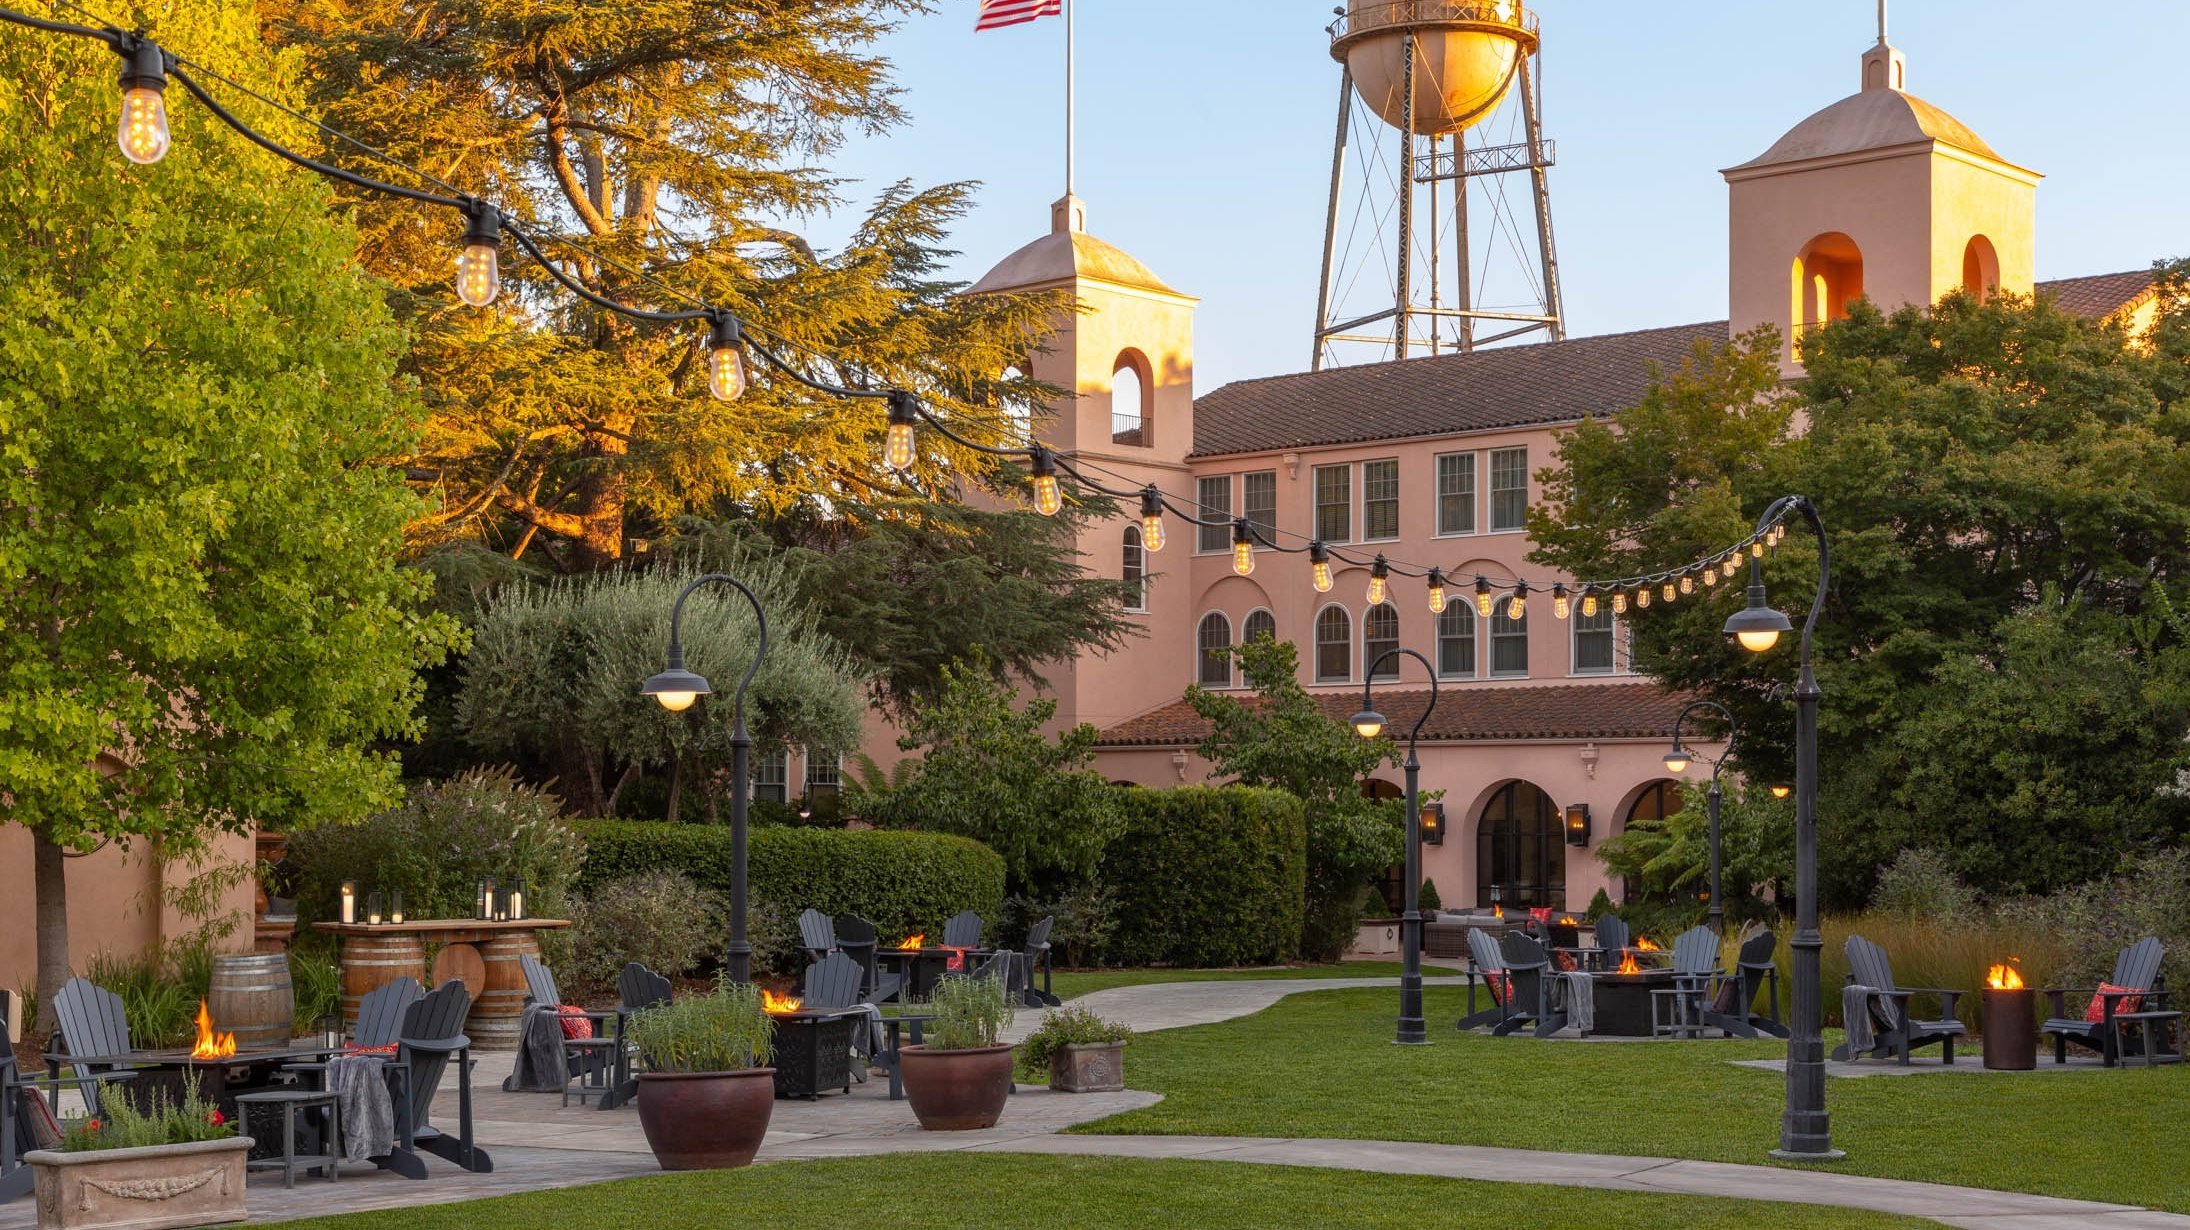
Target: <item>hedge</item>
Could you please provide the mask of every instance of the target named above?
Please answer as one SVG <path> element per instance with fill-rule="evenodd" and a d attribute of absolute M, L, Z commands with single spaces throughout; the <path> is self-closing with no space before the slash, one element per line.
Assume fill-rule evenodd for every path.
<path fill-rule="evenodd" d="M 748 840 L 749 884 L 752 901 L 776 905 L 792 915 L 811 907 L 832 915 L 854 911 L 872 921 L 885 940 L 914 931 L 938 932 L 944 919 L 971 908 L 993 923 L 1000 917 L 1004 893 L 1004 865 L 1000 856 L 980 843 L 954 836 L 901 831 L 857 831 L 772 827 L 752 829 Z M 588 848 L 578 887 L 586 893 L 607 882 L 639 872 L 666 868 L 683 870 L 702 885 L 729 895 L 732 851 L 728 826 L 590 819 L 576 824 Z"/>
<path fill-rule="evenodd" d="M 1297 955 L 1301 941 L 1306 865 L 1306 829 L 1302 804 L 1296 797 L 1276 790 L 1233 786 L 1121 790 L 1124 827 L 1105 855 L 1104 879 L 1116 895 L 1117 921 L 1103 952 L 1107 963 L 1128 965 L 1233 966 L 1288 960 Z"/>

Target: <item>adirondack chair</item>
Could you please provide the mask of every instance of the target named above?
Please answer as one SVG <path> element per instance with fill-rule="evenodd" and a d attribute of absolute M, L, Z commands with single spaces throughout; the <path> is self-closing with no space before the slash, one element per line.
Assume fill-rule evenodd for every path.
<path fill-rule="evenodd" d="M 1719 940 L 1717 933 L 1707 926 L 1696 926 L 1676 937 L 1671 954 L 1672 987 L 1653 993 L 1653 1035 L 1700 1037 L 1705 1029 L 1710 993 L 1721 977 L 1718 958 Z M 1658 1015 L 1661 1006 L 1667 1010 L 1668 1020 L 1661 1022 Z"/>
<path fill-rule="evenodd" d="M 818 961 L 839 947 L 839 941 L 831 918 L 817 909 L 809 908 L 800 913 L 797 921 L 801 937 L 801 944 L 810 961 Z"/>
<path fill-rule="evenodd" d="M 1496 940 L 1479 928 L 1470 928 L 1466 934 L 1470 957 L 1469 980 L 1469 1014 L 1459 1021 L 1457 1027 L 1463 1031 L 1500 1024 L 1509 1016 L 1505 958 Z M 1479 977 L 1489 989 L 1491 1006 L 1487 1009 L 1476 1011 L 1474 996 L 1475 982 Z"/>
<path fill-rule="evenodd" d="M 1878 993 L 1868 1008 L 1876 1025 L 1876 1045 L 1868 1054 L 1878 1058 L 1894 1056 L 1907 1066 L 1912 1049 L 1937 1043 L 1942 1046 L 1942 1063 L 1952 1066 L 1954 1041 L 1966 1034 L 1966 1027 L 1955 1018 L 1955 1006 L 1963 991 L 1934 988 L 1901 988 L 1895 984 L 1887 955 L 1881 947 L 1859 936 L 1850 936 L 1844 948 L 1851 968 L 1849 984 L 1867 987 Z M 1939 1019 L 1927 1019 L 1916 1016 L 1911 1000 L 1917 995 L 1936 996 L 1942 1005 Z M 1833 1051 L 1832 1059 L 1853 1060 L 1850 1046 L 1845 1042 Z"/>
<path fill-rule="evenodd" d="M 985 925 L 980 915 L 968 909 L 945 922 L 942 942 L 946 947 L 975 948 L 980 946 Z"/>
<path fill-rule="evenodd" d="M 1783 1038 L 1790 1032 L 1779 1018 L 1777 982 L 1778 972 L 1773 957 L 1778 940 L 1770 930 L 1761 930 L 1743 940 L 1732 976 L 1721 977 L 1704 1020 L 1734 1036 L 1755 1038 L 1760 1032 Z M 1763 992 L 1767 1014 L 1755 1011 L 1759 991 Z"/>
<path fill-rule="evenodd" d="M 134 1052 L 122 997 L 79 977 L 69 979 L 54 998 L 55 1028 L 49 1041 L 50 1051 L 75 1056 L 109 1058 L 127 1056 Z M 93 1115 L 99 1114 L 102 1074 L 128 1070 L 128 1064 L 110 1062 L 102 1064 L 79 1062 L 70 1065 L 87 1109 Z M 58 1064 L 50 1066 L 49 1078 L 59 1079 Z"/>
<path fill-rule="evenodd" d="M 397 1043 L 405 1013 L 425 994 L 417 979 L 404 975 L 368 993 L 360 1000 L 358 1019 L 349 1042 L 352 1047 L 369 1050 Z M 308 1075 L 317 1083 L 323 1083 L 326 1062 L 313 1061 L 284 1064 L 283 1071 Z"/>
<path fill-rule="evenodd" d="M 2041 1025 L 2041 1033 L 2054 1036 L 2056 1064 L 2065 1064 L 2070 1041 L 2100 1052 L 2104 1066 L 2115 1066 L 2123 1052 L 2125 1028 L 2114 1018 L 2130 1011 L 2166 1011 L 2168 997 L 2161 968 L 2164 949 L 2157 937 L 2149 937 L 2121 950 L 2107 985 L 2124 989 L 2120 992 L 2101 992 L 2094 988 L 2047 988 L 2044 992 L 2049 998 L 2049 1018 Z M 2079 1004 L 2101 999 L 2103 1020 L 2094 1023 L 2082 1017 L 2064 1000 L 2071 995 L 2079 996 Z M 2130 1033 L 2129 1038 L 2141 1048 L 2141 1037 Z"/>
<path fill-rule="evenodd" d="M 396 1141 L 390 1154 L 372 1159 L 381 1167 L 408 1178 L 423 1180 L 429 1176 L 418 1150 L 423 1149 L 477 1174 L 492 1172 L 491 1158 L 473 1140 L 470 1040 L 462 1032 L 472 999 L 462 981 L 453 979 L 409 1005 L 399 1035 L 397 1057 L 387 1065 L 396 1109 Z M 443 1074 L 453 1058 L 458 1067 L 459 1127 L 454 1139 L 432 1124 L 430 1111 Z"/>
<path fill-rule="evenodd" d="M 638 1084 L 631 1063 L 633 1056 L 627 1041 L 627 1027 L 630 1017 L 639 1011 L 669 1004 L 673 997 L 673 987 L 669 979 L 638 962 L 626 964 L 618 979 L 619 1002 L 615 1012 L 615 1038 L 622 1044 L 614 1049 L 615 1070 L 610 1091 L 599 1098 L 598 1109 L 607 1110 L 636 1099 Z"/>
<path fill-rule="evenodd" d="M 1501 941 L 1500 946 L 1518 1012 L 1493 1029 L 1494 1036 L 1507 1036 L 1533 1021 L 1535 1038 L 1548 1038 L 1564 1027 L 1569 1019 L 1566 1014 L 1552 1007 L 1553 967 L 1549 952 L 1542 941 L 1518 932 L 1509 932 Z"/>
<path fill-rule="evenodd" d="M 51 1099 L 60 1091 L 78 1083 L 77 1078 L 45 1078 L 19 1073 L 12 1049 L 0 1048 L 0 1204 L 29 1193 L 34 1187 L 34 1174 L 23 1158 L 30 1150 L 54 1146 L 58 1142 L 43 1138 L 32 1093 L 45 1097 L 48 1117 L 51 1113 Z M 104 1071 L 93 1078 L 100 1083 L 132 1079 L 134 1071 Z M 45 1125 L 48 1130 L 58 1125 L 47 1117 Z"/>
<path fill-rule="evenodd" d="M 567 1074 L 570 1079 L 583 1081 L 590 1088 L 607 1082 L 606 1072 L 612 1065 L 622 1018 L 616 1010 L 582 1010 L 582 1014 L 593 1023 L 593 1039 L 563 1039 L 563 1048 Z M 520 954 L 520 967 L 527 986 L 527 1003 L 547 1006 L 550 1011 L 559 1011 L 563 1001 L 555 978 L 550 970 L 532 954 Z"/>
<path fill-rule="evenodd" d="M 808 965 L 804 974 L 802 997 L 804 1007 L 816 1009 L 838 1009 L 849 1008 L 864 1002 L 862 995 L 864 971 L 856 960 L 843 952 L 833 952 Z"/>
<path fill-rule="evenodd" d="M 1054 917 L 1045 917 L 1030 928 L 1017 963 L 1020 1000 L 1025 1006 L 1035 1008 L 1060 1006 L 1062 1000 L 1052 993 L 1049 935 L 1054 925 Z M 1034 985 L 1034 972 L 1038 966 L 1041 973 L 1041 985 L 1038 990 Z"/>
<path fill-rule="evenodd" d="M 863 991 L 869 1002 L 880 1004 L 889 1002 L 900 995 L 905 981 L 902 974 L 880 972 L 877 952 L 879 943 L 877 930 L 873 924 L 861 916 L 849 913 L 836 916 L 834 923 L 838 949 L 858 961 L 864 972 Z"/>
<path fill-rule="evenodd" d="M 1597 920 L 1594 930 L 1597 951 L 1596 968 L 1600 970 L 1612 970 L 1618 967 L 1626 950 L 1630 947 L 1631 936 L 1628 924 L 1615 915 L 1605 914 Z"/>

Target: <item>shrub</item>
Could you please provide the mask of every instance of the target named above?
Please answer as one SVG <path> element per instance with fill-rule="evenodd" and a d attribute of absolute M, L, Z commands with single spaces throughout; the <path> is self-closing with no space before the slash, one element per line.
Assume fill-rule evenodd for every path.
<path fill-rule="evenodd" d="M 660 1073 L 698 1073 L 739 1071 L 769 1064 L 774 1054 L 774 1025 L 762 1007 L 761 988 L 755 983 L 733 983 L 724 979 L 709 994 L 679 996 L 672 1003 L 634 1013 L 627 1024 L 628 1034 L 650 1071 Z"/>
<path fill-rule="evenodd" d="M 1948 857 L 1933 850 L 1909 849 L 1902 851 L 1892 863 L 1880 868 L 1871 905 L 1874 911 L 1903 919 L 1930 919 L 1942 922 L 1962 921 L 1976 916 L 1981 906 L 1974 891 L 1958 878 Z"/>
<path fill-rule="evenodd" d="M 1288 960 L 1299 951 L 1305 890 L 1306 830 L 1301 800 L 1277 790 L 1239 787 L 1120 791 L 1124 824 L 1105 861 L 1105 871 L 1118 897 L 1119 919 L 1103 956 L 1112 963 L 1227 966 Z"/>
<path fill-rule="evenodd" d="M 321 1017 L 340 1015 L 341 1009 L 340 971 L 335 959 L 335 946 L 325 934 L 313 933 L 309 938 L 300 936 L 289 952 L 289 963 L 293 992 L 293 1031 L 298 1037 L 316 1032 Z"/>
<path fill-rule="evenodd" d="M 926 1027 L 924 1047 L 933 1051 L 972 1049 L 997 1045 L 1001 1031 L 1012 1023 L 1015 1013 L 1001 978 L 991 977 L 956 976 L 943 978 L 936 986 L 925 1009 L 936 1018 Z"/>
<path fill-rule="evenodd" d="M 63 1134 L 62 1151 L 81 1152 L 191 1143 L 234 1137 L 236 1130 L 213 1101 L 204 1098 L 194 1078 L 181 1105 L 172 1105 L 165 1090 L 154 1091 L 148 1109 L 140 1111 L 125 1097 L 102 1098 L 101 1116 L 72 1120 Z"/>
<path fill-rule="evenodd" d="M 1587 918 L 1593 923 L 1598 919 L 1606 915 L 1615 913 L 1615 908 L 1605 889 L 1599 888 L 1591 898 L 1586 913 Z"/>
<path fill-rule="evenodd" d="M 611 987 L 626 964 L 635 961 L 673 979 L 691 973 L 721 942 L 725 929 L 726 905 L 721 895 L 701 888 L 688 874 L 674 869 L 658 869 L 618 878 L 577 899 L 571 931 L 576 953 L 570 970 L 577 985 L 589 988 Z"/>
<path fill-rule="evenodd" d="M 2120 949 L 2147 936 L 2158 936 L 2166 949 L 2165 972 L 2170 983 L 2181 987 L 2190 976 L 2190 850 L 2176 849 L 2139 856 L 2118 873 L 2041 897 L 2006 902 L 1998 910 L 2002 919 L 2055 938 L 2061 947 L 2061 981 L 2089 987 L 2110 975 Z"/>
<path fill-rule="evenodd" d="M 213 948 L 200 937 L 186 937 L 133 957 L 102 953 L 88 960 L 84 975 L 100 987 L 121 996 L 132 1042 L 139 1047 L 156 1048 L 190 1045 L 194 1038 L 196 1008 L 208 996 Z"/>
<path fill-rule="evenodd" d="M 1442 909 L 1441 900 L 1433 880 L 1425 878 L 1421 884 L 1418 896 L 1418 910 L 1424 912 Z"/>
<path fill-rule="evenodd" d="M 1100 1044 L 1127 1041 L 1133 1034 L 1131 1027 L 1121 1022 L 1105 1020 L 1089 1009 L 1076 1004 L 1066 1006 L 1048 1013 L 1042 1024 L 1018 1044 L 1018 1058 L 1021 1078 L 1030 1081 L 1047 1081 L 1052 1056 L 1068 1045 Z"/>
<path fill-rule="evenodd" d="M 1006 901 L 1002 934 L 1022 941 L 1032 925 L 1046 917 L 1053 919 L 1049 940 L 1054 964 L 1072 968 L 1093 964 L 1114 933 L 1119 919 L 1117 894 L 1099 883 L 1083 885 L 1054 899 L 1043 900 L 1015 895 Z"/>

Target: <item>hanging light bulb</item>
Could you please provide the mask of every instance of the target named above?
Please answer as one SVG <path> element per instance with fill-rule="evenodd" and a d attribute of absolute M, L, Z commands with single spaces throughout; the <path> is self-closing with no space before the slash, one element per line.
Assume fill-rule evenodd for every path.
<path fill-rule="evenodd" d="M 473 200 L 466 205 L 467 225 L 462 241 L 463 249 L 457 263 L 456 289 L 461 302 L 476 308 L 486 308 L 496 300 L 499 290 L 498 251 L 500 240 L 500 215 L 496 207 L 486 202 Z"/>
<path fill-rule="evenodd" d="M 1489 618 L 1494 608 L 1494 597 L 1490 584 L 1484 576 L 1478 574 L 1475 579 L 1475 603 L 1479 617 Z"/>
<path fill-rule="evenodd" d="M 1318 593 L 1327 593 L 1332 589 L 1333 581 L 1327 549 L 1320 541 L 1312 541 L 1309 548 L 1313 586 Z"/>
<path fill-rule="evenodd" d="M 1581 614 L 1585 618 L 1593 618 L 1597 615 L 1599 608 L 1599 600 L 1594 586 L 1585 586 L 1583 590 L 1580 605 Z"/>
<path fill-rule="evenodd" d="M 1651 605 L 1652 597 L 1651 587 L 1646 583 L 1638 588 L 1635 597 L 1635 603 L 1638 609 L 1646 609 Z"/>
<path fill-rule="evenodd" d="M 1624 590 L 1614 590 L 1611 601 L 1612 611 L 1615 616 L 1625 615 L 1628 605 L 1628 599 Z"/>
<path fill-rule="evenodd" d="M 1703 572 L 1703 580 L 1706 587 L 1715 587 L 1720 574 L 1720 568 L 1714 564 L 1705 568 Z"/>
<path fill-rule="evenodd" d="M 1056 463 L 1053 454 L 1046 447 L 1036 446 L 1030 454 L 1034 504 L 1037 512 L 1044 516 L 1055 516 L 1061 509 L 1062 503 Z"/>
<path fill-rule="evenodd" d="M 1571 610 L 1569 596 L 1563 583 L 1555 583 L 1552 589 L 1554 619 L 1565 620 L 1570 616 Z"/>
<path fill-rule="evenodd" d="M 1667 603 L 1673 603 L 1676 599 L 1678 590 L 1673 581 L 1667 580 L 1663 585 L 1661 591 L 1662 600 Z"/>
<path fill-rule="evenodd" d="M 1428 607 L 1433 614 L 1442 614 L 1447 605 L 1447 595 L 1445 578 L 1441 570 L 1433 567 L 1428 574 Z"/>
<path fill-rule="evenodd" d="M 710 319 L 708 342 L 708 372 L 710 393 L 715 399 L 727 402 L 737 400 L 748 390 L 750 377 L 742 345 L 742 330 L 735 317 L 726 312 L 719 312 Z"/>
<path fill-rule="evenodd" d="M 1235 519 L 1233 530 L 1233 568 L 1236 574 L 1244 577 L 1252 574 L 1255 568 L 1253 532 L 1250 522 L 1244 518 Z"/>
<path fill-rule="evenodd" d="M 1685 596 L 1694 594 L 1694 577 L 1690 574 L 1684 573 L 1680 576 L 1679 583 L 1680 593 Z"/>
<path fill-rule="evenodd" d="M 1378 555 L 1372 563 L 1370 577 L 1367 588 L 1366 600 L 1369 605 L 1377 605 L 1385 602 L 1388 596 L 1388 581 L 1389 569 L 1384 557 Z"/>
<path fill-rule="evenodd" d="M 164 52 L 150 40 L 138 36 L 122 53 L 125 64 L 120 78 L 123 94 L 116 138 L 121 152 L 132 162 L 144 166 L 159 162 L 170 149 L 171 137 L 164 102 L 168 62 Z"/>
<path fill-rule="evenodd" d="M 1761 559 L 1765 553 L 1765 545 L 1762 538 L 1752 540 L 1750 547 L 1750 552 L 1753 558 Z"/>
<path fill-rule="evenodd" d="M 1142 546 L 1148 552 L 1152 553 L 1161 551 L 1165 541 L 1164 506 L 1160 491 L 1152 485 L 1144 489 L 1141 496 L 1141 522 Z"/>
<path fill-rule="evenodd" d="M 900 470 L 909 469 L 916 457 L 916 427 L 918 419 L 918 402 L 911 393 L 897 389 L 889 394 L 885 461 L 890 467 Z"/>
<path fill-rule="evenodd" d="M 1519 583 L 1507 603 L 1506 610 L 1506 618 L 1511 622 L 1520 622 L 1526 617 L 1526 596 L 1529 590 L 1525 583 Z"/>

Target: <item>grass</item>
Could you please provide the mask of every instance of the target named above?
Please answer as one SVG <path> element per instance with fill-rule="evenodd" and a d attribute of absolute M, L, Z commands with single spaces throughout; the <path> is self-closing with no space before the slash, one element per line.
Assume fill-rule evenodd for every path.
<path fill-rule="evenodd" d="M 893 1156 L 769 1165 L 738 1171 L 668 1175 L 462 1203 L 350 1214 L 281 1224 L 293 1230 L 348 1230 L 398 1225 L 407 1230 L 465 1230 L 538 1225 L 624 1225 L 640 1215 L 653 1225 L 686 1226 L 762 1223 L 774 1230 L 841 1230 L 846 1226 L 904 1223 L 999 1230 L 1111 1230 L 1296 1226 L 1390 1230 L 1509 1230 L 1517 1226 L 1617 1226 L 1627 1230 L 1750 1230 L 1762 1224 L 1792 1230 L 1899 1230 L 1938 1223 L 1841 1209 L 1671 1195 L 1562 1188 L 1233 1163 L 1034 1156 L 953 1154 Z"/>
<path fill-rule="evenodd" d="M 1400 977 L 1401 965 L 1397 962 L 1350 961 L 1333 964 L 1217 969 L 1113 969 L 1082 971 L 1060 971 L 1054 974 L 1054 993 L 1066 1000 L 1115 987 L 1177 982 L 1255 980 L 1266 979 L 1378 978 Z M 1441 976 L 1459 973 L 1458 963 L 1448 968 L 1425 962 L 1424 976 Z"/>
<path fill-rule="evenodd" d="M 1784 1080 L 1777 1072 L 1734 1066 L 1731 1059 L 1783 1057 L 1785 1044 L 1773 1040 L 1588 1044 L 1462 1035 L 1450 1028 L 1464 1005 L 1459 989 L 1431 987 L 1426 994 L 1434 1045 L 1420 1049 L 1391 1046 L 1394 1004 L 1385 990 L 1333 991 L 1291 997 L 1263 1013 L 1220 1024 L 1140 1035 L 1128 1050 L 1128 1082 L 1166 1095 L 1161 1103 L 1077 1129 L 1095 1133 L 1364 1138 L 1672 1157 L 1763 1164 L 1778 1135 Z M 2067 1073 L 1885 1076 L 1827 1082 L 1835 1143 L 1850 1155 L 1833 1169 L 1861 1174 L 2118 1202 L 2190 1213 L 2190 1135 L 2180 1130 L 2182 1108 L 2190 1097 L 2190 1066 Z"/>

